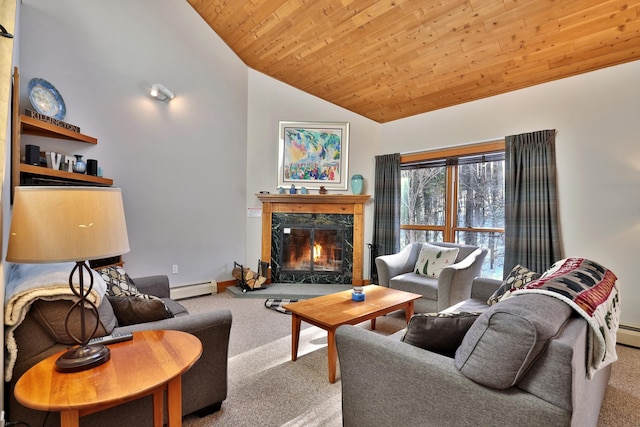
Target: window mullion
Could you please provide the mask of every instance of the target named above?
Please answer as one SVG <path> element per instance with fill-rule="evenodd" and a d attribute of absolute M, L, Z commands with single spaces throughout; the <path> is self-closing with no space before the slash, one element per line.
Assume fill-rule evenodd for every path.
<path fill-rule="evenodd" d="M 454 240 L 453 229 L 456 223 L 457 210 L 454 208 L 457 204 L 457 166 L 448 166 L 447 169 L 446 202 L 447 206 L 447 212 L 445 216 L 445 223 L 444 242 L 453 242 Z"/>

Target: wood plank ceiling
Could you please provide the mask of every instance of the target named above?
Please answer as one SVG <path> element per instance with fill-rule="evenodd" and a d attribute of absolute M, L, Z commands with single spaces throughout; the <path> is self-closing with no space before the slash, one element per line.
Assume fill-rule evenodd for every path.
<path fill-rule="evenodd" d="M 187 0 L 229 47 L 251 68 L 308 93 L 381 123 L 435 110 L 634 60 L 640 59 L 640 0 L 380 0 Z"/>

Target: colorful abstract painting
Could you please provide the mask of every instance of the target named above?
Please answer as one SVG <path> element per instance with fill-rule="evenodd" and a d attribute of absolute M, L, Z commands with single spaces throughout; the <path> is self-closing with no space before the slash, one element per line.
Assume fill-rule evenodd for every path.
<path fill-rule="evenodd" d="M 347 183 L 348 123 L 291 122 L 280 122 L 280 144 L 278 176 L 278 185 L 287 189 L 293 184 L 297 188 L 318 188 L 322 186 L 328 189 L 347 189 Z"/>

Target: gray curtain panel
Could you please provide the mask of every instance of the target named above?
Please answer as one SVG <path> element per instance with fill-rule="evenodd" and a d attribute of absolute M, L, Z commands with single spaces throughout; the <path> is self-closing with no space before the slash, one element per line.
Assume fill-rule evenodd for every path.
<path fill-rule="evenodd" d="M 556 261 L 563 258 L 559 226 L 556 174 L 555 141 L 556 130 L 545 130 L 525 134 L 506 136 L 505 165 L 505 251 L 504 273 L 505 277 L 518 263 L 536 272 L 542 273 Z"/>
<path fill-rule="evenodd" d="M 400 232 L 401 175 L 400 162 L 400 153 L 376 156 L 375 161 L 374 210 L 373 251 L 377 255 L 386 255 L 399 252 Z M 373 258 L 370 263 L 375 264 Z M 372 273 L 376 272 L 372 268 Z"/>

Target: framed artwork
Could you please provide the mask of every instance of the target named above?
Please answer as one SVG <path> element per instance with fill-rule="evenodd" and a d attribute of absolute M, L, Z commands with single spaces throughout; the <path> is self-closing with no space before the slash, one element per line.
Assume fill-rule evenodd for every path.
<path fill-rule="evenodd" d="M 335 189 L 346 190 L 348 181 L 348 157 L 349 123 L 333 122 L 300 122 L 280 121 L 279 129 L 278 186 L 287 189 L 293 184 L 297 188 L 304 187 L 310 189 L 317 189 L 323 186 L 327 189 Z"/>

